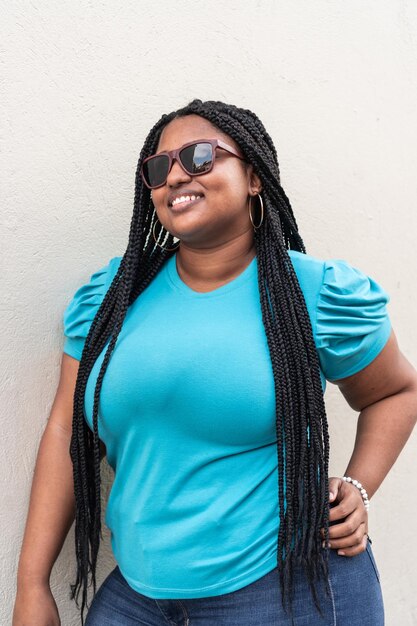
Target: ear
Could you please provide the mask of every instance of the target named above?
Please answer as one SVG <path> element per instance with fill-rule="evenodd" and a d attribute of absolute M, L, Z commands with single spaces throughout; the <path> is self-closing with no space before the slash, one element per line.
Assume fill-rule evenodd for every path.
<path fill-rule="evenodd" d="M 250 195 L 255 195 L 262 191 L 262 183 L 258 175 L 254 170 L 253 166 L 250 162 L 247 166 L 247 170 L 248 182 L 249 187 L 248 191 Z"/>

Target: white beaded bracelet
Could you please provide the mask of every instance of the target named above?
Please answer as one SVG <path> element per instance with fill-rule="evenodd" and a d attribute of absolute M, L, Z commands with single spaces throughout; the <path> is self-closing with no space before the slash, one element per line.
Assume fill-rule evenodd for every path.
<path fill-rule="evenodd" d="M 366 490 L 364 488 L 360 482 L 356 480 L 351 478 L 352 477 L 343 476 L 343 480 L 352 484 L 358 488 L 361 494 L 365 507 L 365 508 L 368 512 L 370 504 Z"/>

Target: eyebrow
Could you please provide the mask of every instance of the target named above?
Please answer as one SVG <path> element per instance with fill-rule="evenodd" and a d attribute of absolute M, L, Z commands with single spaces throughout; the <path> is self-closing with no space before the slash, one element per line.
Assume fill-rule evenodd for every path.
<path fill-rule="evenodd" d="M 184 146 L 188 144 L 195 143 L 203 142 L 207 141 L 207 138 L 202 138 L 198 139 L 192 140 L 184 143 L 176 149 L 180 149 Z M 170 150 L 166 149 L 162 150 L 160 150 L 153 155 L 155 156 L 165 152 L 169 152 Z M 174 148 L 170 149 L 172 150 L 176 148 Z M 218 141 L 222 141 L 224 140 L 220 140 Z"/>

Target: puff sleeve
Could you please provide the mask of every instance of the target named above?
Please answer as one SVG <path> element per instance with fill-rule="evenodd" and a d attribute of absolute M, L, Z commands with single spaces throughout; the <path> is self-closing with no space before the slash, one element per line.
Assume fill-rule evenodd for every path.
<path fill-rule="evenodd" d="M 331 382 L 356 373 L 372 362 L 383 348 L 388 340 L 391 330 L 391 323 L 386 306 L 390 299 L 389 294 L 372 278 L 342 259 L 324 260 L 323 277 L 317 303 L 316 332 L 316 342 L 321 369 L 326 379 Z"/>
<path fill-rule="evenodd" d="M 67 354 L 79 360 L 80 360 L 87 335 L 93 320 L 115 275 L 119 267 L 122 257 L 115 257 L 110 260 L 108 264 L 91 275 L 89 281 L 78 288 L 65 310 L 63 316 L 64 337 L 65 336 L 63 351 Z"/>

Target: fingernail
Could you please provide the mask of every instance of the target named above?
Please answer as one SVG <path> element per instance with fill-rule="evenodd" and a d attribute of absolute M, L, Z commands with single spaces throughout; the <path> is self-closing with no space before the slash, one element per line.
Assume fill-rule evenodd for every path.
<path fill-rule="evenodd" d="M 338 554 L 344 556 L 345 556 L 345 552 L 343 551 L 338 551 Z"/>
<path fill-rule="evenodd" d="M 329 499 L 330 499 L 334 498 L 334 494 L 335 493 L 331 492 L 329 494 Z"/>

